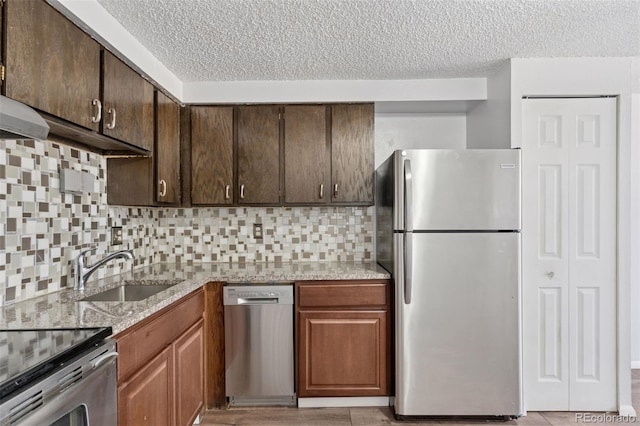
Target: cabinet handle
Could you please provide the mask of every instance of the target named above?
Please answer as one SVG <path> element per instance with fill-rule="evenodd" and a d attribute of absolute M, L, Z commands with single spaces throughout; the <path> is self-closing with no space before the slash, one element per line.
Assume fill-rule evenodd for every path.
<path fill-rule="evenodd" d="M 226 184 L 228 185 L 225 185 L 225 199 L 228 200 L 230 199 L 230 185 Z"/>
<path fill-rule="evenodd" d="M 159 196 L 161 197 L 165 197 L 167 192 L 167 184 L 165 180 L 163 179 L 161 179 L 159 183 L 161 188 L 159 192 Z"/>
<path fill-rule="evenodd" d="M 337 198 L 338 194 L 338 189 L 339 187 L 337 183 L 335 185 L 334 183 L 333 194 L 334 198 Z"/>
<path fill-rule="evenodd" d="M 92 105 L 96 107 L 97 107 L 97 113 L 93 116 L 91 118 L 91 122 L 93 123 L 97 123 L 101 120 L 102 116 L 102 104 L 100 100 L 98 99 L 93 99 L 92 101 Z"/>
<path fill-rule="evenodd" d="M 115 108 L 109 108 L 107 113 L 112 115 L 112 117 L 111 122 L 106 125 L 107 129 L 114 129 L 116 125 L 116 112 Z"/>
<path fill-rule="evenodd" d="M 322 199 L 324 195 L 324 184 L 320 184 L 320 190 L 319 195 L 320 199 Z"/>
<path fill-rule="evenodd" d="M 245 185 L 243 184 L 241 184 L 240 189 L 240 198 L 243 199 L 244 199 L 244 189 Z"/>

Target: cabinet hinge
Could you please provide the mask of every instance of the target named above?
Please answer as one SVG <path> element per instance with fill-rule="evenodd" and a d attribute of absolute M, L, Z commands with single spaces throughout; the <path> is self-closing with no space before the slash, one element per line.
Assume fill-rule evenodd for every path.
<path fill-rule="evenodd" d="M 279 117 L 279 120 L 283 120 L 284 118 L 284 113 L 278 113 Z"/>
<path fill-rule="evenodd" d="M 5 66 L 2 64 L 0 64 L 0 81 L 5 81 Z"/>

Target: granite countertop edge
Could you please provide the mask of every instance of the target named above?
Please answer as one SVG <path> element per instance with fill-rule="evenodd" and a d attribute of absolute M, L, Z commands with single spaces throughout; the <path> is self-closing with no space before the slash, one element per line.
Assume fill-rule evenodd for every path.
<path fill-rule="evenodd" d="M 279 264 L 257 263 L 238 264 L 228 263 L 177 264 L 161 263 L 139 267 L 129 272 L 91 281 L 87 285 L 87 290 L 82 293 L 72 289 L 66 289 L 24 301 L 0 307 L 0 329 L 78 328 L 111 326 L 114 336 L 193 292 L 209 282 L 235 283 L 346 280 L 390 279 L 390 274 L 374 262 L 292 262 Z M 133 302 L 87 302 L 79 299 L 119 286 L 123 284 L 171 284 L 168 289 L 141 301 Z"/>

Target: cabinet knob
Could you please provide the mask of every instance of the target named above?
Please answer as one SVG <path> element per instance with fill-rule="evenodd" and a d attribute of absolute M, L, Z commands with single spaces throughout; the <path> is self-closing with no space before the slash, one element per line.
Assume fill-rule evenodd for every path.
<path fill-rule="evenodd" d="M 244 199 L 245 195 L 244 193 L 244 189 L 245 185 L 243 184 L 241 184 L 240 189 L 240 198 L 243 199 Z"/>
<path fill-rule="evenodd" d="M 109 108 L 107 112 L 107 113 L 111 115 L 111 122 L 106 125 L 106 128 L 110 130 L 115 128 L 116 124 L 116 112 L 115 108 Z"/>
<path fill-rule="evenodd" d="M 230 199 L 230 185 L 226 184 L 228 185 L 225 185 L 225 199 L 228 200 Z"/>
<path fill-rule="evenodd" d="M 553 271 L 549 271 L 551 272 L 547 272 L 545 275 L 550 279 L 554 278 L 555 274 Z"/>
<path fill-rule="evenodd" d="M 339 187 L 337 183 L 335 185 L 334 183 L 333 194 L 334 198 L 337 198 L 338 194 L 338 189 Z"/>
<path fill-rule="evenodd" d="M 165 180 L 163 179 L 161 179 L 159 183 L 161 188 L 159 192 L 159 196 L 161 197 L 165 197 L 167 192 L 167 185 Z"/>
<path fill-rule="evenodd" d="M 97 123 L 101 120 L 102 116 L 102 104 L 100 100 L 98 99 L 93 99 L 92 101 L 92 105 L 97 108 L 96 109 L 96 114 L 90 118 L 92 123 Z"/>
<path fill-rule="evenodd" d="M 319 197 L 321 200 L 324 196 L 324 184 L 320 184 Z"/>

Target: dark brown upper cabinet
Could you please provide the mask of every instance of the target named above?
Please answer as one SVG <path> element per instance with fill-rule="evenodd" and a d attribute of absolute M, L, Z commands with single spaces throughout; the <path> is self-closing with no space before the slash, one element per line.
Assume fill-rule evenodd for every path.
<path fill-rule="evenodd" d="M 331 189 L 332 203 L 339 204 L 362 205 L 372 205 L 374 198 L 373 192 L 374 182 L 374 104 L 341 104 L 331 106 L 331 149 L 332 185 Z"/>
<path fill-rule="evenodd" d="M 155 148 L 152 156 L 127 158 L 107 158 L 107 202 L 111 205 L 142 206 L 171 205 L 179 205 L 181 201 L 180 183 L 180 106 L 159 91 L 156 93 Z"/>
<path fill-rule="evenodd" d="M 5 0 L 5 76 L 4 95 L 38 109 L 49 125 L 51 137 L 78 143 L 103 154 L 149 155 L 153 148 L 153 87 L 139 75 L 103 49 L 97 42 L 43 0 Z M 104 51 L 104 65 L 100 58 Z"/>
<path fill-rule="evenodd" d="M 157 116 L 156 123 L 156 147 L 155 152 L 156 174 L 156 199 L 158 203 L 179 204 L 180 202 L 180 106 L 161 92 L 156 92 L 156 112 Z"/>
<path fill-rule="evenodd" d="M 5 94 L 9 97 L 84 128 L 96 131 L 99 129 L 98 104 L 100 100 L 100 45 L 42 0 L 7 0 L 5 4 L 6 12 L 6 75 Z"/>
<path fill-rule="evenodd" d="M 191 205 L 225 205 L 232 204 L 234 191 L 233 178 L 233 107 L 217 107 L 205 106 L 201 107 L 193 106 L 191 112 Z"/>
<path fill-rule="evenodd" d="M 104 94 L 103 105 L 103 133 L 108 136 L 134 145 L 150 151 L 153 147 L 154 133 L 153 125 L 154 121 L 154 87 L 125 64 L 110 53 L 105 50 L 104 54 L 103 73 Z"/>
<path fill-rule="evenodd" d="M 284 191 L 286 204 L 325 204 L 330 198 L 329 180 L 330 170 L 329 139 L 327 132 L 327 107 L 323 105 L 309 105 L 295 106 L 287 105 L 284 110 L 284 178 L 285 186 Z"/>
<path fill-rule="evenodd" d="M 238 204 L 261 205 L 259 204 L 276 205 L 280 204 L 280 190 L 281 184 L 280 161 L 280 106 L 243 106 L 237 107 L 236 129 L 237 133 L 237 186 L 236 191 Z"/>

